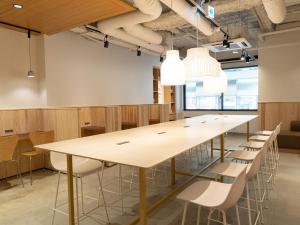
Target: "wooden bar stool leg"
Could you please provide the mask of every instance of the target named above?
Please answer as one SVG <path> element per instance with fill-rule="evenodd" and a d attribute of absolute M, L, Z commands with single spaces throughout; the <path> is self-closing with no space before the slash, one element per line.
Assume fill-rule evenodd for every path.
<path fill-rule="evenodd" d="M 197 215 L 197 225 L 200 225 L 200 218 L 201 210 L 201 206 L 198 206 Z"/>
<path fill-rule="evenodd" d="M 30 177 L 30 183 L 32 187 L 32 182 L 33 184 L 32 179 L 32 156 L 29 156 L 29 163 Z"/>
<path fill-rule="evenodd" d="M 23 187 L 24 187 L 24 185 L 21 172 L 20 167 L 20 160 L 18 160 L 20 159 L 16 160 L 17 167 L 17 171 L 18 173 L 20 182 Z"/>
<path fill-rule="evenodd" d="M 224 225 L 228 225 L 227 224 L 226 212 L 224 210 L 220 211 L 222 212 L 223 222 Z"/>
<path fill-rule="evenodd" d="M 236 209 L 237 223 L 239 225 L 241 225 L 240 221 L 240 217 L 239 212 L 238 204 L 236 204 L 235 209 Z"/>
<path fill-rule="evenodd" d="M 182 221 L 181 225 L 184 225 L 186 220 L 186 216 L 187 212 L 188 202 L 185 202 L 183 214 Z"/>

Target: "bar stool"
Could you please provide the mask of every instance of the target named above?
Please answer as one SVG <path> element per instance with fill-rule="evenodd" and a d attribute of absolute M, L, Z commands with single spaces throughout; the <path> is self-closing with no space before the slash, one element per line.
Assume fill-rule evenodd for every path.
<path fill-rule="evenodd" d="M 36 132 L 33 132 L 29 134 L 30 141 L 32 142 L 33 146 L 50 143 L 54 141 L 54 132 L 52 131 L 40 131 Z M 22 156 L 27 157 L 29 160 L 30 178 L 30 182 L 31 186 L 33 182 L 32 175 L 32 159 L 37 156 L 42 155 L 43 155 L 43 164 L 45 164 L 45 158 L 44 151 L 34 148 L 33 149 L 33 150 L 26 152 L 22 153 Z"/>
<path fill-rule="evenodd" d="M 254 181 L 254 179 L 257 174 L 260 167 L 261 157 L 264 150 L 266 150 L 266 147 L 264 147 L 259 151 L 255 152 L 254 156 L 253 161 L 246 161 L 249 163 L 247 167 L 246 174 L 247 177 L 246 190 L 247 207 L 248 213 L 249 225 L 252 225 L 252 216 L 251 211 L 255 211 L 257 213 L 257 217 L 255 223 L 253 224 L 257 224 L 257 223 L 260 218 L 262 223 L 263 219 L 262 214 L 262 204 L 260 204 L 260 210 L 258 207 L 258 198 L 257 193 L 256 184 Z M 215 173 L 218 176 L 222 176 L 234 178 L 237 177 L 241 169 L 241 166 L 244 166 L 244 164 L 237 163 L 225 162 L 226 163 L 221 163 L 214 167 L 211 172 Z M 249 189 L 249 184 L 252 183 L 254 187 L 254 194 L 255 194 L 254 198 L 255 204 L 256 202 L 256 210 L 251 209 L 251 207 L 250 200 L 254 200 L 250 198 Z M 257 177 L 258 185 L 259 187 L 259 178 Z M 261 198 L 261 196 L 258 197 Z"/>
<path fill-rule="evenodd" d="M 14 156 L 16 153 L 16 149 L 18 142 L 18 136 L 16 135 L 11 135 L 7 136 L 1 136 L 0 139 L 0 163 L 3 163 L 4 165 L 5 173 L 5 177 L 7 181 L 7 162 L 15 162 L 17 167 L 17 175 L 19 178 L 19 180 L 23 187 L 24 187 L 24 185 L 20 168 L 20 162 L 18 154 L 15 158 Z"/>
<path fill-rule="evenodd" d="M 99 185 L 98 198 L 91 198 L 97 200 L 98 204 L 98 207 L 100 207 L 100 195 L 102 195 L 106 216 L 108 223 L 110 224 L 106 203 L 102 187 L 103 174 L 104 168 L 104 163 L 97 160 L 88 159 L 80 157 L 73 157 L 73 176 L 75 177 L 76 193 L 77 223 L 78 225 L 80 221 L 79 210 L 79 194 L 78 179 L 80 179 L 81 187 L 81 198 L 82 214 L 84 215 L 88 214 L 85 212 L 84 205 L 83 184 L 82 179 L 87 176 L 91 174 L 96 173 L 98 178 Z M 57 206 L 58 194 L 61 174 L 67 172 L 67 168 L 66 157 L 64 154 L 51 152 L 50 157 L 51 164 L 58 172 L 58 178 L 56 190 L 55 200 L 53 209 L 52 221 L 52 225 L 54 224 L 55 217 L 56 211 L 63 214 L 68 215 L 68 214 L 58 209 Z M 100 169 L 101 171 L 101 178 L 100 175 Z"/>
<path fill-rule="evenodd" d="M 241 196 L 245 187 L 246 181 L 246 171 L 247 165 L 240 166 L 242 169 L 238 175 L 234 180 L 232 184 L 222 183 L 214 181 L 199 181 L 194 183 L 187 188 L 176 197 L 179 199 L 185 201 L 182 222 L 181 224 L 184 225 L 186 219 L 188 204 L 191 203 L 198 205 L 197 220 L 197 225 L 201 224 L 200 223 L 200 215 L 201 207 L 206 207 L 210 209 L 208 220 L 208 225 L 209 225 L 211 220 L 216 221 L 216 220 L 211 219 L 213 212 L 217 210 L 222 213 L 223 221 L 222 221 L 224 225 L 227 225 L 226 210 L 234 206 L 235 206 L 238 224 L 240 225 L 239 211 L 237 205 L 237 203 Z"/>

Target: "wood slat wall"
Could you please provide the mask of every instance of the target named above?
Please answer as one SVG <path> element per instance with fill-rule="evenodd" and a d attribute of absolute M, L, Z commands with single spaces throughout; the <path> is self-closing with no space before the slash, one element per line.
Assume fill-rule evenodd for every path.
<path fill-rule="evenodd" d="M 281 121 L 282 123 L 282 130 L 289 130 L 290 128 L 290 122 L 293 120 L 300 120 L 300 102 L 266 102 L 264 103 L 259 103 L 258 112 L 259 113 L 258 128 L 262 129 L 271 130 L 275 128 Z"/>
<path fill-rule="evenodd" d="M 53 130 L 55 134 L 55 140 L 57 141 L 80 137 L 81 127 L 84 126 L 102 126 L 106 128 L 106 132 L 121 130 L 121 123 L 123 119 L 122 112 L 122 106 L 96 106 L 92 107 L 57 108 L 45 109 L 27 109 L 5 110 L 0 110 L 0 136 L 14 134 L 24 134 L 36 131 L 44 131 Z M 137 121 L 138 126 L 143 126 L 148 125 L 149 118 L 159 118 L 161 122 L 168 121 L 168 105 L 146 105 L 128 105 L 123 107 L 127 109 L 127 114 L 125 117 L 130 121 Z M 51 168 L 49 157 L 49 153 L 45 153 L 45 164 L 41 155 L 34 158 L 32 166 L 33 170 L 43 168 Z M 18 142 L 17 151 L 18 155 L 24 152 L 34 149 L 29 139 L 23 139 Z M 21 156 L 21 170 L 23 173 L 29 171 L 29 163 L 27 158 Z M 8 163 L 8 176 L 12 176 L 16 174 L 16 167 L 14 163 Z M 0 179 L 4 177 L 4 171 L 1 167 L 0 172 Z M 147 113 L 151 112 L 151 116 L 152 117 Z M 150 107 L 152 111 L 148 111 Z"/>

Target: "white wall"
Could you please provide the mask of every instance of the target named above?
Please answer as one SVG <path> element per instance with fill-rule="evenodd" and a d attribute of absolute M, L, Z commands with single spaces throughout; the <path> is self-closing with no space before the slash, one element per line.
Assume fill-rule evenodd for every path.
<path fill-rule="evenodd" d="M 31 40 L 32 64 L 32 68 L 40 78 L 33 79 L 27 79 L 27 73 L 29 69 L 28 42 L 27 34 L 14 31 L 3 28 L 0 28 L 0 41 L 1 45 L 0 49 L 0 108 L 20 108 L 42 106 L 45 104 L 45 100 L 42 96 L 43 91 L 40 84 L 44 76 L 43 65 L 42 61 L 40 61 L 43 57 L 43 38 L 33 36 Z"/>
<path fill-rule="evenodd" d="M 77 35 L 69 32 L 52 35 L 45 38 L 46 81 L 48 101 L 49 106 L 97 105 L 145 103 L 152 103 L 152 70 L 153 66 L 159 66 L 159 57 L 156 57 L 144 54 L 140 57 L 136 57 L 136 52 L 123 48 L 111 45 L 108 49 L 104 48 L 102 43 L 97 43 L 85 40 Z"/>
<path fill-rule="evenodd" d="M 299 89 L 300 85 L 300 59 L 299 55 L 300 51 L 300 30 L 297 31 L 289 32 L 265 37 L 265 41 L 261 45 L 259 49 L 259 91 L 260 95 L 259 102 L 300 102 L 300 93 Z"/>

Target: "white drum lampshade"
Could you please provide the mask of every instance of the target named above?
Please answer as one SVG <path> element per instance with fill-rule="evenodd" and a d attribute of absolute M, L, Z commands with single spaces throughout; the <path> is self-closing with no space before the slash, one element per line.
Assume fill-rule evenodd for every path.
<path fill-rule="evenodd" d="M 179 57 L 179 51 L 177 50 L 170 50 L 166 52 L 166 58 L 161 67 L 161 85 L 184 85 L 185 83 L 185 76 L 186 72 L 185 71 L 185 67 L 182 61 Z"/>
<path fill-rule="evenodd" d="M 211 93 L 224 93 L 227 89 L 228 84 L 227 77 L 226 73 L 225 73 L 222 69 L 219 77 L 205 76 L 207 77 L 203 78 L 203 85 L 204 91 Z"/>
<path fill-rule="evenodd" d="M 183 60 L 186 70 L 186 80 L 202 80 L 204 76 L 212 76 L 217 77 L 220 75 L 221 69 L 221 64 L 215 59 L 209 55 L 209 52 L 207 48 L 201 47 L 197 47 L 199 48 L 192 48 L 187 50 L 187 57 Z"/>

